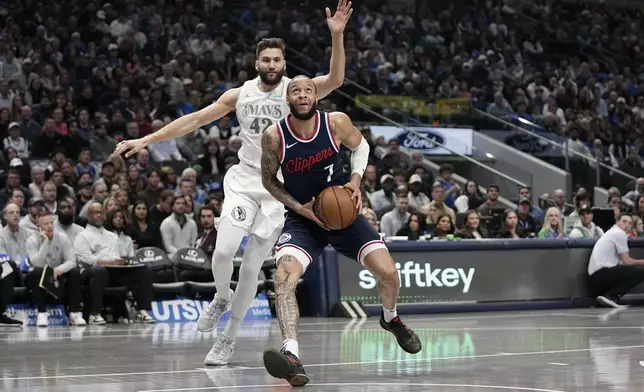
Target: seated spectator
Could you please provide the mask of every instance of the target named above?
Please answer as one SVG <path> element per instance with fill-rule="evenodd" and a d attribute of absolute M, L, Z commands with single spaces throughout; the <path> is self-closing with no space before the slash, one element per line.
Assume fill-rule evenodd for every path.
<path fill-rule="evenodd" d="M 16 204 L 20 209 L 20 213 L 21 217 L 27 216 L 28 212 L 24 207 L 25 203 L 25 197 L 23 191 L 20 189 L 16 188 L 12 190 L 12 192 L 11 196 L 7 202 Z"/>
<path fill-rule="evenodd" d="M 25 138 L 21 137 L 21 133 L 20 124 L 17 122 L 10 123 L 8 128 L 9 136 L 3 140 L 3 151 L 11 147 L 16 150 L 20 159 L 29 159 L 30 155 L 30 147 L 29 143 Z"/>
<path fill-rule="evenodd" d="M 375 213 L 372 209 L 368 208 L 363 208 L 361 212 L 361 215 L 365 216 L 365 217 L 369 223 L 376 231 L 376 232 L 380 232 L 380 230 L 377 218 Z"/>
<path fill-rule="evenodd" d="M 432 186 L 432 190 L 431 194 L 432 198 L 432 202 L 429 204 L 434 206 L 439 214 L 445 214 L 450 216 L 453 222 L 456 216 L 453 209 L 448 206 L 444 203 L 445 197 L 445 191 L 443 186 L 439 182 L 435 182 Z"/>
<path fill-rule="evenodd" d="M 29 201 L 32 197 L 31 192 L 25 187 L 21 186 L 21 175 L 19 171 L 14 168 L 10 168 L 7 173 L 5 180 L 5 187 L 0 192 L 0 205 L 5 205 L 12 194 L 13 189 L 21 189 L 25 197 L 25 201 Z"/>
<path fill-rule="evenodd" d="M 447 239 L 447 235 L 454 235 L 456 228 L 454 222 L 451 216 L 446 214 L 441 214 L 443 215 L 439 215 L 433 234 L 433 238 L 438 239 Z"/>
<path fill-rule="evenodd" d="M 564 191 L 560 189 L 558 189 L 553 192 L 553 199 L 555 206 L 560 212 L 560 216 L 567 216 L 573 212 L 574 208 L 565 204 L 566 200 L 566 195 Z M 544 217 L 544 224 L 547 219 L 547 217 Z"/>
<path fill-rule="evenodd" d="M 136 322 L 153 323 L 156 321 L 147 313 L 151 308 L 151 304 L 153 292 L 153 283 L 152 274 L 147 266 L 139 266 L 131 268 L 108 268 L 112 266 L 125 266 L 125 261 L 120 257 L 119 246 L 119 239 L 117 235 L 107 230 L 103 226 L 105 220 L 103 207 L 97 202 L 88 207 L 88 223 L 86 228 L 77 235 L 74 246 L 78 262 L 83 266 L 82 279 L 90 290 L 91 299 L 89 324 L 105 324 L 105 320 L 100 315 L 102 308 L 102 304 L 104 288 L 109 285 L 119 286 L 123 285 L 133 289 L 137 307 Z"/>
<path fill-rule="evenodd" d="M 98 170 L 96 166 L 91 162 L 92 157 L 90 148 L 85 147 L 80 149 L 78 160 L 78 162 L 75 166 L 75 172 L 77 176 L 79 176 L 84 173 L 88 173 L 93 181 L 98 178 Z"/>
<path fill-rule="evenodd" d="M 217 238 L 217 232 L 214 221 L 215 217 L 215 212 L 214 207 L 206 205 L 200 211 L 200 225 L 203 229 L 202 233 L 197 237 L 194 247 L 202 250 L 211 260 L 212 258 Z M 179 281 L 211 282 L 214 280 L 212 272 L 209 270 L 198 269 L 200 270 L 185 269 L 179 272 Z"/>
<path fill-rule="evenodd" d="M 426 218 L 427 231 L 433 232 L 436 224 L 440 215 L 440 213 L 435 204 L 431 203 L 428 205 L 426 205 L 421 208 L 421 213 L 428 218 Z"/>
<path fill-rule="evenodd" d="M 593 214 L 591 204 L 581 204 L 577 210 L 580 219 L 575 223 L 568 237 L 572 239 L 581 238 L 588 238 L 599 239 L 604 233 L 604 231 L 593 223 Z"/>
<path fill-rule="evenodd" d="M 564 232 L 563 227 L 560 209 L 557 207 L 550 207 L 546 212 L 546 214 L 543 225 L 537 236 L 538 238 L 547 239 L 563 239 L 567 238 L 567 234 Z"/>
<path fill-rule="evenodd" d="M 644 234 L 644 223 L 641 218 L 637 217 L 638 216 L 633 216 L 633 226 L 629 234 L 628 235 L 629 238 L 635 238 L 642 237 Z"/>
<path fill-rule="evenodd" d="M 410 215 L 408 211 L 408 198 L 406 194 L 398 194 L 396 197 L 396 203 L 394 209 L 384 214 L 380 223 L 381 233 L 384 233 L 388 237 L 394 236 L 408 222 Z"/>
<path fill-rule="evenodd" d="M 477 209 L 478 212 L 484 215 L 487 215 L 491 209 L 499 209 L 507 207 L 502 202 L 498 200 L 499 198 L 500 189 L 496 184 L 492 184 L 488 186 L 486 199 Z"/>
<path fill-rule="evenodd" d="M 640 218 L 640 219 L 644 219 L 644 194 L 637 199 L 637 200 L 634 207 L 634 214 Z"/>
<path fill-rule="evenodd" d="M 5 312 L 8 305 L 12 303 L 13 291 L 15 284 L 21 280 L 21 277 L 16 264 L 12 259 L 7 262 L 8 267 L 4 267 L 4 263 L 0 263 L 0 269 L 3 273 L 4 277 L 0 277 L 0 327 L 21 327 L 23 322 L 9 317 Z M 4 236 L 4 229 L 0 229 L 0 237 Z M 11 268 L 11 273 L 4 269 Z M 5 206 L 5 213 L 7 208 L 9 205 Z"/>
<path fill-rule="evenodd" d="M 465 188 L 465 192 L 456 199 L 454 203 L 454 207 L 458 213 L 464 213 L 470 210 L 476 210 L 485 200 L 483 196 L 480 191 L 477 183 L 473 181 L 467 181 Z"/>
<path fill-rule="evenodd" d="M 97 203 L 102 204 L 107 196 L 107 185 L 103 182 L 95 182 L 91 188 L 92 198 L 84 204 L 80 212 L 79 213 L 79 217 L 84 219 L 88 219 L 88 209 L 90 205 Z"/>
<path fill-rule="evenodd" d="M 631 231 L 633 223 L 631 215 L 621 215 L 616 224 L 601 237 L 597 241 L 593 248 L 588 266 L 589 282 L 591 288 L 598 301 L 603 305 L 618 308 L 625 307 L 619 304 L 621 297 L 644 281 L 644 260 L 634 259 L 629 255 L 628 239 L 627 234 Z"/>
<path fill-rule="evenodd" d="M 152 169 L 147 172 L 147 181 L 145 189 L 139 193 L 138 198 L 145 200 L 148 205 L 154 206 L 159 200 L 160 195 L 164 190 L 163 184 L 161 182 L 161 176 L 157 169 Z"/>
<path fill-rule="evenodd" d="M 511 209 L 506 209 L 503 214 L 501 230 L 497 236 L 497 238 L 516 239 L 521 238 L 525 238 L 525 234 L 521 230 L 518 224 L 518 217 L 515 211 Z"/>
<path fill-rule="evenodd" d="M 55 214 L 57 209 L 57 189 L 55 183 L 48 181 L 43 184 L 42 193 L 43 199 L 42 197 L 43 207 L 54 214 Z"/>
<path fill-rule="evenodd" d="M 171 139 L 151 144 L 148 148 L 149 152 L 153 161 L 158 164 L 168 161 L 182 161 L 184 160 L 180 152 L 175 139 Z M 162 128 L 164 124 L 162 120 L 154 120 L 152 123 L 152 131 L 155 132 Z"/>
<path fill-rule="evenodd" d="M 87 325 L 81 314 L 81 275 L 76 262 L 73 246 L 65 234 L 61 232 L 56 232 L 54 224 L 55 216 L 49 210 L 42 210 L 38 217 L 38 231 L 31 234 L 26 243 L 26 248 L 32 267 L 25 279 L 25 285 L 31 290 L 38 312 L 36 323 L 38 327 L 48 327 L 47 300 L 48 294 L 46 290 L 40 287 L 40 282 L 45 267 L 53 269 L 53 274 L 69 308 L 70 325 Z"/>
<path fill-rule="evenodd" d="M 134 258 L 134 246 L 131 238 L 125 233 L 126 223 L 124 211 L 118 209 L 107 214 L 105 228 L 109 231 L 117 235 L 118 239 L 118 245 L 119 257 L 125 260 Z"/>
<path fill-rule="evenodd" d="M 172 203 L 175 197 L 174 191 L 168 189 L 164 189 L 159 195 L 157 204 L 153 205 L 149 210 L 150 220 L 155 223 L 159 225 L 172 213 Z"/>
<path fill-rule="evenodd" d="M 531 208 L 529 213 L 535 220 L 537 227 L 541 226 L 543 222 L 544 213 L 542 209 L 537 205 L 532 205 L 532 193 L 531 195 L 532 189 L 529 187 L 521 187 L 519 190 L 519 199 L 526 198 L 531 202 Z"/>
<path fill-rule="evenodd" d="M 117 200 L 116 197 L 110 196 L 103 201 L 103 207 L 106 214 L 109 214 L 117 210 L 119 210 L 119 205 Z"/>
<path fill-rule="evenodd" d="M 172 203 L 172 214 L 165 219 L 161 224 L 160 229 L 164 247 L 170 259 L 172 259 L 178 250 L 184 248 L 191 247 L 194 243 L 198 236 L 196 223 L 192 219 L 188 219 L 186 215 L 186 202 L 183 196 L 174 196 Z"/>
<path fill-rule="evenodd" d="M 407 196 L 409 203 L 409 208 L 413 211 L 419 211 L 422 206 L 430 203 L 429 197 L 421 191 L 423 187 L 422 177 L 417 174 L 412 174 L 409 180 L 409 192 Z"/>
<path fill-rule="evenodd" d="M 132 209 L 130 223 L 127 230 L 128 235 L 132 238 L 135 248 L 154 247 L 162 249 L 163 247 L 159 228 L 161 223 L 153 222 L 150 219 L 148 208 L 145 201 L 139 200 L 134 205 Z"/>
<path fill-rule="evenodd" d="M 426 234 L 426 218 L 423 214 L 418 212 L 414 212 L 409 215 L 408 221 L 396 234 L 396 236 L 405 236 L 411 241 L 419 240 L 418 239 Z"/>
<path fill-rule="evenodd" d="M 586 193 L 579 193 L 574 197 L 575 209 L 569 215 L 564 218 L 564 228 L 565 232 L 569 234 L 576 223 L 580 220 L 579 207 L 582 205 L 592 206 L 592 199 L 590 195 Z"/>
<path fill-rule="evenodd" d="M 20 209 L 15 203 L 9 203 L 5 205 L 3 212 L 3 217 L 5 225 L 0 231 L 0 253 L 8 255 L 13 262 L 20 263 L 27 254 L 26 251 L 26 239 L 29 237 L 30 233 L 20 226 Z"/>
<path fill-rule="evenodd" d="M 463 228 L 455 233 L 456 236 L 465 239 L 481 239 L 488 238 L 488 233 L 484 228 L 480 226 L 480 215 L 477 211 L 473 210 L 469 210 L 466 214 Z"/>
<path fill-rule="evenodd" d="M 394 208 L 395 198 L 394 192 L 395 186 L 395 181 L 393 176 L 389 174 L 384 174 L 380 179 L 380 183 L 381 189 L 371 194 L 369 198 L 370 200 L 371 207 L 376 213 L 378 217 L 382 217 L 387 212 Z"/>
<path fill-rule="evenodd" d="M 522 232 L 528 237 L 535 237 L 538 231 L 538 227 L 535 219 L 529 212 L 532 207 L 531 202 L 528 198 L 523 198 L 519 201 L 516 213 L 518 218 L 518 224 Z"/>
<path fill-rule="evenodd" d="M 73 244 L 77 235 L 83 230 L 83 227 L 75 223 L 76 219 L 75 208 L 73 199 L 69 197 L 61 199 L 58 203 L 58 207 L 56 212 L 57 218 L 55 221 L 55 226 L 54 230 L 59 233 L 64 233 L 67 237 L 70 243 Z"/>
<path fill-rule="evenodd" d="M 370 194 L 376 192 L 379 187 L 377 183 L 377 179 L 376 168 L 375 166 L 370 164 L 366 167 L 364 175 L 362 179 L 362 185 L 361 189 L 363 194 Z"/>
<path fill-rule="evenodd" d="M 31 172 L 31 176 L 32 180 L 28 187 L 34 198 L 42 198 L 41 192 L 45 179 L 45 170 L 41 167 L 34 167 Z"/>
<path fill-rule="evenodd" d="M 444 191 L 444 197 L 443 202 L 450 208 L 454 207 L 455 199 L 460 195 L 461 191 L 460 187 L 453 178 L 453 174 L 454 170 L 452 165 L 448 164 L 442 164 L 439 169 L 439 176 L 436 181 L 443 187 Z"/>

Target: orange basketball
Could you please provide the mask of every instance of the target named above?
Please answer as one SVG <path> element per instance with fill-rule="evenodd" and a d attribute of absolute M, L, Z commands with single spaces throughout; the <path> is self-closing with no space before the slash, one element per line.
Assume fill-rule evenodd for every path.
<path fill-rule="evenodd" d="M 357 217 L 356 205 L 351 198 L 352 192 L 348 189 L 338 186 L 331 186 L 323 190 L 316 199 L 314 210 L 315 214 L 326 227 L 332 230 L 338 230 L 343 229 L 351 225 Z"/>

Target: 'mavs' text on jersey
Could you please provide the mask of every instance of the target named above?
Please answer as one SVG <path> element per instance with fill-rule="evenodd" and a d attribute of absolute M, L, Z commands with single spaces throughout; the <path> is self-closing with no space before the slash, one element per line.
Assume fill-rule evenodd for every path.
<path fill-rule="evenodd" d="M 250 103 L 244 105 L 241 115 L 245 116 L 256 117 L 267 117 L 279 120 L 283 118 L 285 114 L 283 112 L 283 106 L 279 104 L 272 105 L 264 104 L 254 104 Z"/>
<path fill-rule="evenodd" d="M 298 157 L 291 159 L 286 162 L 286 168 L 289 173 L 302 172 L 310 171 L 314 164 L 318 163 L 336 154 L 332 147 L 329 147 L 324 150 L 317 153 L 308 157 Z"/>

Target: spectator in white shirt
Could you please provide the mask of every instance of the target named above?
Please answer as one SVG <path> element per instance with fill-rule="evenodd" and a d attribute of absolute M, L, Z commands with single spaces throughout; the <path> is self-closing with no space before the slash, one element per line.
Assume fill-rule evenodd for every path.
<path fill-rule="evenodd" d="M 604 305 L 616 308 L 624 307 L 618 303 L 622 296 L 644 281 L 644 260 L 632 258 L 629 254 L 628 235 L 632 228 L 633 220 L 630 215 L 622 215 L 617 218 L 617 223 L 600 238 L 593 247 L 587 272 L 590 276 L 590 285 L 599 302 Z"/>
<path fill-rule="evenodd" d="M 186 215 L 186 203 L 183 196 L 174 196 L 172 204 L 173 213 L 162 221 L 160 228 L 162 238 L 165 249 L 170 259 L 172 259 L 177 251 L 183 248 L 191 247 L 195 242 L 198 236 L 197 226 L 193 219 L 189 219 Z"/>
<path fill-rule="evenodd" d="M 9 124 L 8 130 L 10 135 L 3 140 L 3 150 L 7 151 L 6 150 L 11 147 L 15 149 L 18 153 L 18 157 L 22 159 L 27 159 L 30 157 L 29 144 L 25 138 L 21 137 L 20 124 L 17 122 L 13 122 Z"/>
<path fill-rule="evenodd" d="M 25 231 L 27 237 L 34 233 L 38 231 L 38 217 L 40 213 L 45 207 L 44 201 L 41 199 L 31 198 L 28 203 L 28 214 L 21 219 L 19 223 L 21 230 Z"/>
<path fill-rule="evenodd" d="M 104 324 L 105 320 L 100 316 L 104 288 L 108 285 L 125 286 L 133 290 L 137 306 L 136 321 L 144 323 L 155 323 L 154 319 L 149 315 L 153 293 L 153 275 L 147 266 L 138 266 L 130 268 L 124 268 L 126 263 L 121 257 L 119 250 L 119 240 L 117 235 L 107 230 L 103 226 L 105 219 L 104 208 L 98 203 L 94 203 L 88 207 L 88 223 L 85 229 L 77 235 L 74 246 L 78 262 L 84 267 L 82 274 L 82 281 L 88 281 L 84 284 L 89 287 L 92 300 L 90 307 L 90 324 Z"/>
<path fill-rule="evenodd" d="M 160 164 L 166 161 L 170 161 L 174 160 L 182 162 L 183 158 L 174 139 L 162 141 L 147 146 L 153 161 Z M 163 121 L 159 120 L 154 120 L 152 124 L 152 131 L 155 132 L 163 127 Z"/>

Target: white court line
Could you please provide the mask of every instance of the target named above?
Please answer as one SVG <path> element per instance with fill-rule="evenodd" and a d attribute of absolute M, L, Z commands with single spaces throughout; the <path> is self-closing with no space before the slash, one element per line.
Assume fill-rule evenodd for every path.
<path fill-rule="evenodd" d="M 511 386 L 484 385 L 470 384 L 449 384 L 427 383 L 314 383 L 306 385 L 309 387 L 315 386 L 320 387 L 330 386 L 337 387 L 360 386 L 404 386 L 427 387 L 474 388 L 500 390 L 529 391 L 534 392 L 566 392 L 559 390 L 543 389 L 523 387 Z M 256 385 L 226 386 L 197 387 L 193 388 L 166 389 L 148 390 L 142 390 L 138 392 L 173 392 L 188 391 L 211 390 L 241 389 L 246 388 L 273 388 L 277 387 L 292 388 L 287 384 L 257 384 Z"/>
<path fill-rule="evenodd" d="M 471 359 L 479 359 L 505 357 L 527 356 L 570 353 L 603 351 L 633 349 L 644 348 L 644 345 L 632 345 L 630 346 L 616 346 L 566 350 L 533 351 L 529 352 L 502 353 L 465 356 L 457 356 L 422 359 L 412 358 L 388 360 L 346 362 L 311 364 L 306 364 L 306 368 L 319 367 L 330 367 L 395 363 L 404 363 L 408 362 L 423 363 L 452 360 Z M 143 372 L 124 373 L 92 374 L 79 374 L 48 376 L 20 377 L 1 377 L 0 381 L 38 380 L 57 379 L 70 379 L 87 378 L 110 377 L 121 377 L 139 375 L 148 375 L 186 373 L 204 372 L 203 368 L 188 370 L 174 370 Z M 244 367 L 243 370 L 264 370 L 263 366 L 259 367 Z M 210 371 L 223 370 L 235 370 L 236 368 L 214 368 Z"/>
<path fill-rule="evenodd" d="M 561 363 L 551 362 L 553 363 L 548 363 L 549 365 L 558 366 L 569 366 L 569 364 L 565 363 Z"/>

